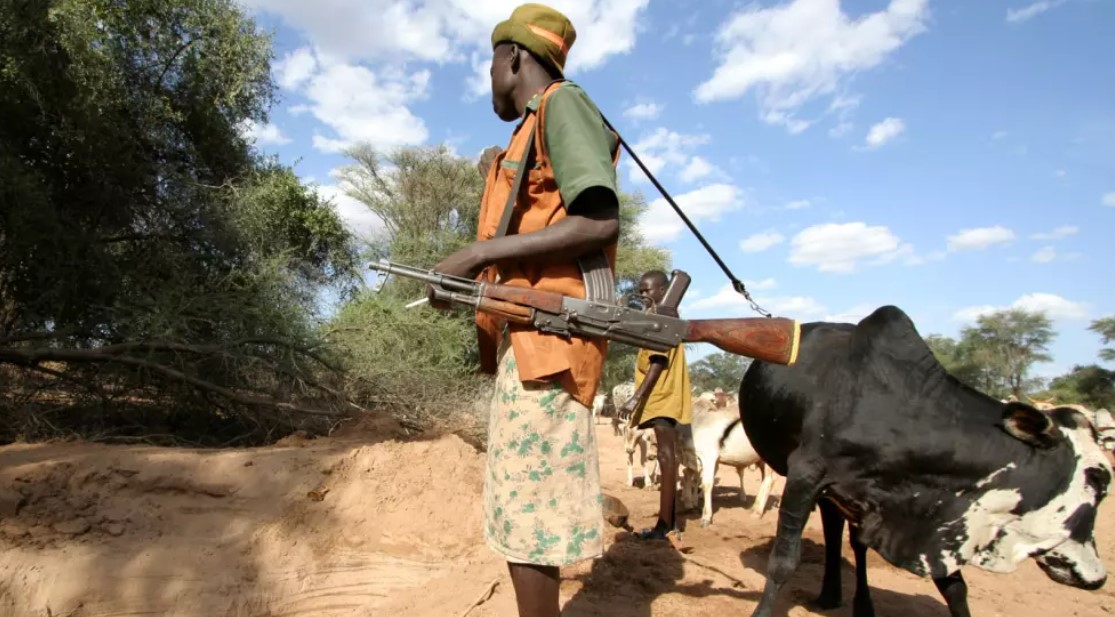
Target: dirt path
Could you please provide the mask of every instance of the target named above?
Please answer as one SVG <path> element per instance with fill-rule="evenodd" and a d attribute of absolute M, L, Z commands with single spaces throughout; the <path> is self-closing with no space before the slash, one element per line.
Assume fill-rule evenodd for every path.
<path fill-rule="evenodd" d="M 345 616 L 457 617 L 495 581 L 495 592 L 468 617 L 514 616 L 514 601 L 505 567 L 482 543 L 479 499 L 483 456 L 455 437 L 415 442 L 394 441 L 382 427 L 314 441 L 292 439 L 265 449 L 215 451 L 102 446 L 82 443 L 8 446 L 0 449 L 0 615 L 46 617 L 138 616 L 215 617 Z M 685 557 L 665 546 L 636 543 L 617 530 L 604 558 L 563 571 L 562 593 L 566 617 L 705 617 L 749 614 L 758 599 L 777 516 L 776 509 L 757 520 L 740 503 L 734 470 L 726 470 L 714 494 L 715 520 L 707 530 L 698 526 L 699 513 L 690 513 L 683 539 Z M 973 614 L 982 617 L 1099 616 L 1115 614 L 1115 584 L 1091 593 L 1054 584 L 1029 562 L 1012 575 L 994 575 L 966 568 Z M 869 572 L 878 615 L 908 617 L 948 615 L 931 582 L 892 568 L 872 553 Z M 658 505 L 655 492 L 624 486 L 626 471 L 621 442 L 604 424 L 598 427 L 605 490 L 626 502 L 636 528 L 652 525 Z M 815 514 L 807 527 L 802 564 L 783 596 L 776 615 L 851 615 L 850 606 L 819 614 L 804 606 L 818 591 L 823 557 L 820 523 Z M 1115 566 L 1115 511 L 1106 503 L 1097 521 L 1097 540 L 1110 568 Z M 747 473 L 748 504 L 758 486 L 758 473 Z M 850 564 L 845 565 L 845 599 L 852 597 Z"/>

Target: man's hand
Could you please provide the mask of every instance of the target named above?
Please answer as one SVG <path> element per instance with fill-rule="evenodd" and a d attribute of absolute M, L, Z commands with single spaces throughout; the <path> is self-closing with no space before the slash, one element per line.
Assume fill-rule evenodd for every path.
<path fill-rule="evenodd" d="M 438 273 L 472 280 L 488 265 L 479 246 L 480 242 L 475 242 L 454 253 L 434 266 L 433 270 Z M 427 285 L 427 297 L 431 307 L 441 310 L 446 310 L 453 306 L 449 303 L 434 300 L 434 285 Z"/>
<path fill-rule="evenodd" d="M 639 402 L 639 397 L 635 396 L 631 398 L 621 406 L 620 411 L 621 415 L 630 418 L 631 414 L 637 409 Z"/>
<path fill-rule="evenodd" d="M 482 178 L 486 178 L 490 168 L 495 158 L 504 150 L 498 146 L 491 146 L 483 151 L 478 162 L 477 168 Z"/>

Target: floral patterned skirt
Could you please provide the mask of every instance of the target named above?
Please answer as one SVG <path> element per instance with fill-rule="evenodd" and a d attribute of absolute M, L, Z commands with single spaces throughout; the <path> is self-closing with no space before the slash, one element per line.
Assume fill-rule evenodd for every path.
<path fill-rule="evenodd" d="M 504 336 L 490 413 L 484 499 L 485 535 L 490 547 L 511 562 L 553 566 L 562 566 L 601 556 L 604 549 L 604 528 L 597 445 L 591 410 L 574 399 L 557 383 L 524 383 L 520 381 L 513 350 Z"/>

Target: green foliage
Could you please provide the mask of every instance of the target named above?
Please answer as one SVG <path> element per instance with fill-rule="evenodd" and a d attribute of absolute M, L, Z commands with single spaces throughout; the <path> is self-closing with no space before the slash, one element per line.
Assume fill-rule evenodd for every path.
<path fill-rule="evenodd" d="M 745 372 L 751 363 L 753 359 L 724 352 L 715 352 L 689 364 L 690 380 L 698 393 L 715 390 L 718 386 L 730 394 L 737 392 Z"/>
<path fill-rule="evenodd" d="M 356 400 L 374 400 L 378 403 L 391 405 L 403 415 L 417 420 L 427 413 L 442 416 L 465 408 L 482 390 L 485 378 L 476 375 L 475 334 L 471 319 L 446 315 L 424 306 L 406 310 L 404 301 L 390 295 L 371 292 L 361 295 L 343 306 L 329 326 L 329 338 L 346 360 L 349 394 Z"/>
<path fill-rule="evenodd" d="M 996 398 L 1004 398 L 1010 393 L 1021 400 L 1024 391 L 1033 391 L 1041 387 L 1041 380 L 1030 377 L 1029 372 L 1034 363 L 1051 361 L 1047 347 L 1055 336 L 1049 319 L 1043 313 L 1009 309 L 978 317 L 976 326 L 967 327 L 963 330 L 959 341 L 937 335 L 926 336 L 927 342 L 942 365 L 959 380 Z"/>
<path fill-rule="evenodd" d="M 1088 329 L 1101 335 L 1103 345 L 1115 342 L 1115 316 L 1111 316 L 1093 321 Z M 1110 362 L 1115 362 L 1115 347 L 1108 347 L 1100 350 L 1100 358 L 1105 361 Z"/>
<path fill-rule="evenodd" d="M 0 361 L 80 387 L 75 405 L 96 405 L 100 412 L 93 427 L 87 414 L 69 415 L 74 430 L 113 433 L 144 428 L 112 412 L 124 399 L 167 409 L 168 418 L 192 414 L 253 438 L 265 438 L 274 428 L 298 425 L 295 400 L 329 406 L 323 366 L 311 322 L 313 299 L 323 284 L 351 290 L 355 256 L 349 236 L 332 209 L 299 183 L 292 170 L 258 156 L 241 134 L 249 122 L 264 123 L 273 98 L 271 42 L 231 0 L 46 0 L 39 2 L 6 2 L 0 19 L 0 223 Z M 40 358 L 72 358 L 46 372 Z"/>
<path fill-rule="evenodd" d="M 1095 365 L 1075 366 L 1071 372 L 1052 380 L 1048 390 L 1038 398 L 1053 398 L 1056 403 L 1065 404 L 1081 404 L 1091 409 L 1115 409 L 1115 371 L 1111 371 Z"/>

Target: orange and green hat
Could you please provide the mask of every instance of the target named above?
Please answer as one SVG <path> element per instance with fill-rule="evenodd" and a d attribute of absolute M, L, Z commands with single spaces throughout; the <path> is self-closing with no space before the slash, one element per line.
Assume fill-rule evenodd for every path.
<path fill-rule="evenodd" d="M 526 3 L 516 8 L 508 19 L 498 24 L 492 32 L 492 42 L 493 48 L 501 42 L 514 42 L 525 48 L 562 74 L 569 49 L 576 39 L 576 32 L 568 18 L 560 12 L 548 6 L 535 3 Z"/>

